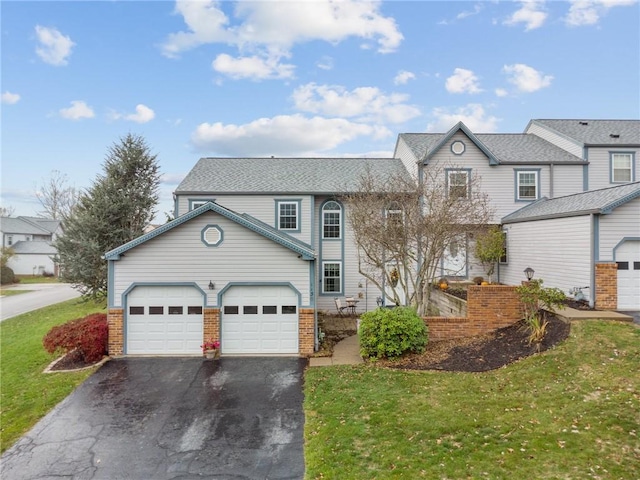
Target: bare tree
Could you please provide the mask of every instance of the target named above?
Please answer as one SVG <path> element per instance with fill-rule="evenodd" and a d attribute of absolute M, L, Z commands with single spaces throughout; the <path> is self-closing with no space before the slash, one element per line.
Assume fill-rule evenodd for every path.
<path fill-rule="evenodd" d="M 490 220 L 492 215 L 487 196 L 481 193 L 478 177 L 468 178 L 467 185 L 447 186 L 445 167 L 430 166 L 425 172 L 420 183 L 407 176 L 400 175 L 389 178 L 376 178 L 368 171 L 362 175 L 357 193 L 347 195 L 344 201 L 348 204 L 347 215 L 359 253 L 359 272 L 381 289 L 390 288 L 392 292 L 386 295 L 395 303 L 400 304 L 402 295 L 422 315 L 427 312 L 430 299 L 430 284 L 436 277 L 440 263 L 449 245 L 458 241 L 461 235 L 466 235 L 484 227 Z"/>
<path fill-rule="evenodd" d="M 64 219 L 68 217 L 79 199 L 79 192 L 73 187 L 69 185 L 68 176 L 57 170 L 53 170 L 48 179 L 43 180 L 43 184 L 36 190 L 36 195 L 44 210 L 38 213 L 43 216 L 55 219 Z"/>
<path fill-rule="evenodd" d="M 14 215 L 15 211 L 15 207 L 11 206 L 6 207 L 2 206 L 0 206 L 0 217 L 11 217 Z"/>

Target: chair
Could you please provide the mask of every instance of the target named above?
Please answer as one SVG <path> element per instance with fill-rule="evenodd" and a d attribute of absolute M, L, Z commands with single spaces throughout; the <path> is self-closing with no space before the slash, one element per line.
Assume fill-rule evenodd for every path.
<path fill-rule="evenodd" d="M 349 307 L 347 306 L 343 306 L 339 298 L 335 297 L 334 300 L 339 316 L 344 316 L 344 310 L 345 310 Z"/>

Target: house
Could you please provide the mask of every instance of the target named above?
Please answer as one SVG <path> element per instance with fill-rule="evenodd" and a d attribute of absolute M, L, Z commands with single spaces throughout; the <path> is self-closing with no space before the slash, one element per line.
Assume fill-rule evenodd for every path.
<path fill-rule="evenodd" d="M 18 275 L 30 275 L 57 274 L 57 265 L 54 261 L 56 250 L 51 243 L 62 233 L 61 221 L 57 220 L 36 217 L 21 216 L 17 217 L 0 217 L 0 235 L 2 239 L 2 246 L 11 248 L 15 254 L 8 262 L 8 266 Z"/>
<path fill-rule="evenodd" d="M 220 339 L 222 355 L 281 354 L 304 355 L 313 353 L 317 340 L 317 311 L 335 309 L 334 297 L 354 296 L 359 299 L 359 311 L 375 308 L 378 292 L 369 292 L 367 284 L 358 272 L 358 257 L 351 233 L 346 227 L 347 205 L 341 201 L 341 195 L 356 191 L 361 173 L 368 170 L 377 176 L 408 175 L 400 160 L 388 158 L 202 158 L 175 191 L 176 219 L 106 254 L 109 276 L 110 353 L 145 354 L 198 354 L 203 338 Z"/>
<path fill-rule="evenodd" d="M 204 338 L 220 339 L 223 355 L 310 355 L 318 345 L 317 313 L 335 310 L 335 297 L 358 298 L 358 311 L 371 310 L 385 293 L 370 285 L 359 272 L 357 248 L 348 225 L 349 206 L 343 198 L 357 191 L 360 175 L 369 170 L 377 179 L 400 175 L 421 183 L 433 169 L 441 169 L 448 193 L 459 195 L 473 186 L 487 193 L 494 211 L 491 223 L 505 226 L 507 255 L 499 270 L 500 280 L 520 284 L 524 264 L 549 277 L 545 285 L 566 288 L 594 284 L 596 305 L 607 309 L 613 299 L 625 306 L 627 278 L 616 269 L 635 262 L 635 239 L 640 238 L 632 219 L 640 217 L 635 191 L 638 176 L 637 153 L 640 149 L 640 121 L 571 121 L 532 120 L 523 134 L 480 134 L 459 123 L 446 133 L 405 133 L 398 136 L 393 158 L 201 158 L 175 191 L 175 220 L 105 254 L 109 275 L 108 284 L 109 350 L 111 354 L 198 354 Z M 600 251 L 587 258 L 583 238 L 576 248 L 576 263 L 585 262 L 578 275 L 560 283 L 549 272 L 563 262 L 545 263 L 548 248 L 541 242 L 522 243 L 541 226 L 548 221 L 550 230 L 557 227 L 564 245 L 570 245 L 589 223 L 589 252 Z M 457 242 L 451 242 L 441 264 L 441 275 L 465 280 L 485 273 L 473 255 L 473 237 L 462 234 Z M 615 279 L 614 293 L 598 300 L 600 278 Z M 570 207 L 569 197 L 590 207 Z M 546 205 L 548 209 L 541 219 L 535 210 Z M 569 225 L 569 217 L 580 219 L 574 230 Z M 601 268 L 608 269 L 608 277 L 596 274 Z"/>

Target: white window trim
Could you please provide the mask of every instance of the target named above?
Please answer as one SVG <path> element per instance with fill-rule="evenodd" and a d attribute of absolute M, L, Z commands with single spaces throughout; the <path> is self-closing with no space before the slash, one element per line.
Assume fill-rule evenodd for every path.
<path fill-rule="evenodd" d="M 343 286 L 342 288 L 343 273 L 344 275 L 343 269 L 342 262 L 338 261 L 323 261 L 322 263 L 321 288 L 322 294 L 331 295 L 342 294 Z M 338 279 L 338 291 L 325 291 L 325 266 L 328 264 L 333 264 L 338 265 L 339 271 L 339 277 L 330 277 Z"/>
<path fill-rule="evenodd" d="M 287 200 L 277 200 L 277 230 L 296 232 L 294 231 L 300 231 L 300 202 L 295 200 L 291 201 Z M 293 205 L 295 208 L 295 220 L 296 224 L 294 228 L 287 228 L 281 227 L 281 205 Z"/>
<path fill-rule="evenodd" d="M 334 199 L 333 201 L 327 202 L 322 206 L 322 238 L 330 240 L 338 240 L 342 238 L 342 209 L 340 205 Z M 325 227 L 327 226 L 325 214 L 327 213 L 338 214 L 338 236 L 334 237 L 329 237 L 325 236 Z M 325 210 L 326 205 L 332 202 L 337 204 L 339 208 L 336 210 Z"/>
<path fill-rule="evenodd" d="M 461 187 L 462 185 L 457 184 L 453 184 L 451 180 L 453 175 L 464 174 L 465 178 L 465 182 L 466 196 L 458 196 L 455 198 L 469 198 L 470 171 L 467 169 L 451 169 L 447 171 L 447 197 L 451 197 L 451 187 Z"/>
<path fill-rule="evenodd" d="M 516 178 L 516 188 L 515 197 L 516 201 L 532 201 L 536 200 L 540 198 L 540 170 L 515 170 Z M 533 197 L 523 197 L 520 195 L 521 179 L 521 174 L 533 174 L 534 178 L 535 193 Z"/>
<path fill-rule="evenodd" d="M 621 184 L 634 182 L 634 156 L 632 152 L 611 152 L 610 168 L 611 174 L 611 183 L 617 183 Z M 628 157 L 629 164 L 628 168 L 623 169 L 621 168 L 616 169 L 614 164 L 615 156 Z M 616 170 L 621 171 L 629 171 L 629 180 L 619 180 L 615 178 Z"/>

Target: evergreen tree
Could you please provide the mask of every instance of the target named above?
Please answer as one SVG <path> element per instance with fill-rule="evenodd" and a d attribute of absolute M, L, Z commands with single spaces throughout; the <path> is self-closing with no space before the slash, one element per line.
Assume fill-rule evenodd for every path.
<path fill-rule="evenodd" d="M 55 242 L 61 270 L 61 279 L 74 285 L 83 295 L 94 297 L 105 296 L 107 289 L 107 262 L 102 258 L 105 253 L 143 234 L 144 227 L 153 219 L 158 201 L 158 192 L 160 176 L 156 156 L 151 154 L 148 146 L 142 137 L 129 134 L 109 148 L 103 167 L 103 173 L 97 176 L 91 187 L 81 195 L 70 216 L 63 221 L 64 235 Z"/>

